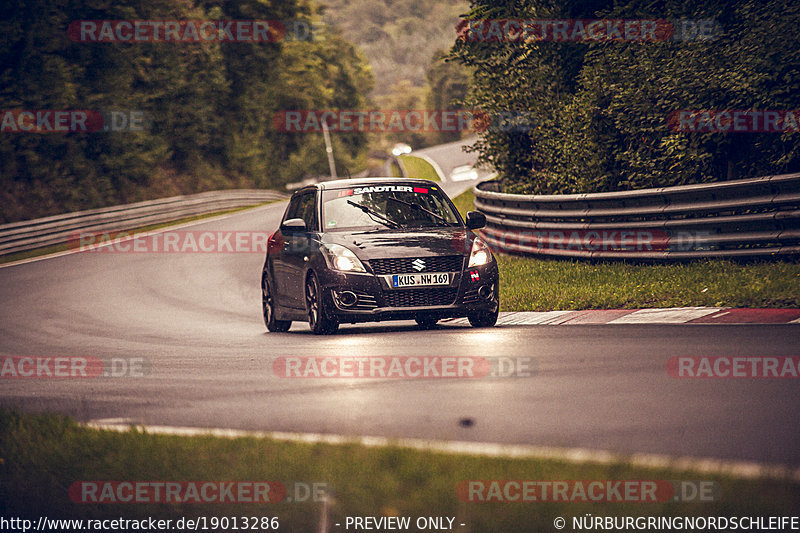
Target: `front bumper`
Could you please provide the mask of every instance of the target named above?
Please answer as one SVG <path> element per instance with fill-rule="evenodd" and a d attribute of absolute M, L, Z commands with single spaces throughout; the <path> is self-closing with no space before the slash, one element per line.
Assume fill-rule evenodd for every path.
<path fill-rule="evenodd" d="M 440 319 L 445 318 L 463 317 L 475 312 L 496 310 L 499 305 L 499 275 L 496 261 L 452 274 L 449 286 L 391 289 L 383 276 L 366 273 L 350 273 L 328 270 L 318 275 L 325 302 L 330 314 L 343 323 L 352 323 L 391 320 L 413 319 L 422 316 Z"/>

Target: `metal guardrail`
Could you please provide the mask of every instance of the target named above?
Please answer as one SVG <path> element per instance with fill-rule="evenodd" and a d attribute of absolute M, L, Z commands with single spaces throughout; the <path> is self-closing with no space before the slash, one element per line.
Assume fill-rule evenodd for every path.
<path fill-rule="evenodd" d="M 527 195 L 498 193 L 496 182 L 484 181 L 474 188 L 476 207 L 488 217 L 483 235 L 490 246 L 501 251 L 519 254 L 584 258 L 683 259 L 712 257 L 784 256 L 800 254 L 800 173 L 712 183 L 606 193 L 555 195 Z"/>
<path fill-rule="evenodd" d="M 173 197 L 103 208 L 95 209 L 0 225 L 0 256 L 42 247 L 66 243 L 78 233 L 85 232 L 125 231 L 150 225 L 166 223 L 183 218 L 278 200 L 286 198 L 286 194 L 270 190 L 223 190 Z"/>

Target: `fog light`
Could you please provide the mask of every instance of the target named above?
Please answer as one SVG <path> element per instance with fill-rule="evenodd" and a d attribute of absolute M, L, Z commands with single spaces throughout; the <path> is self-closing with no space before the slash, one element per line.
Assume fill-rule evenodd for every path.
<path fill-rule="evenodd" d="M 478 293 L 481 298 L 489 300 L 492 296 L 492 292 L 491 288 L 487 285 L 482 285 L 478 290 Z"/>
<path fill-rule="evenodd" d="M 344 307 L 350 307 L 356 304 L 357 300 L 357 295 L 350 291 L 342 291 L 337 293 L 337 296 L 340 304 Z"/>

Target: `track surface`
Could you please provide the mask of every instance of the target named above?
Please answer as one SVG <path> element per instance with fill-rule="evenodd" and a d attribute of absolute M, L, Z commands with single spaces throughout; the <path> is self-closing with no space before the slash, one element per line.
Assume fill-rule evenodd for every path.
<path fill-rule="evenodd" d="M 507 326 L 481 330 L 449 324 L 425 333 L 406 322 L 342 327 L 336 336 L 318 337 L 297 322 L 287 334 L 266 334 L 261 318 L 259 280 L 263 256 L 257 253 L 92 253 L 73 254 L 0 269 L 0 355 L 142 357 L 152 364 L 152 374 L 143 378 L 1 380 L 0 403 L 32 411 L 60 411 L 81 419 L 124 418 L 150 424 L 481 441 L 599 449 L 622 453 L 644 452 L 800 465 L 800 379 L 679 380 L 669 377 L 664 367 L 668 358 L 679 355 L 800 355 L 800 325 L 667 325 Z M 450 355 L 532 357 L 538 368 L 532 377 L 511 379 L 400 380 L 396 379 L 290 379 L 275 377 L 271 364 L 278 356 Z M 276 227 L 284 202 L 201 223 L 191 229 L 269 231 Z M 475 422 L 468 428 L 458 422 L 467 417 Z"/>
<path fill-rule="evenodd" d="M 438 165 L 444 175 L 446 181 L 451 181 L 453 170 L 458 167 L 469 166 L 475 166 L 477 159 L 477 153 L 473 152 L 468 152 L 462 149 L 462 146 L 473 143 L 475 138 L 435 146 L 414 151 L 411 155 L 422 156 L 426 156 L 435 161 Z M 478 180 L 483 180 L 488 178 L 492 173 L 489 169 L 481 167 L 477 169 L 477 176 Z M 473 182 L 468 185 L 473 186 L 475 182 Z"/>

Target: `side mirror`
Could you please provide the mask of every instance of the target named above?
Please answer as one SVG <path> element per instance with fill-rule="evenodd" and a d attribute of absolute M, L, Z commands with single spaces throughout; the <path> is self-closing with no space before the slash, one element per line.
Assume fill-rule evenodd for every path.
<path fill-rule="evenodd" d="M 469 229 L 476 229 L 483 228 L 486 224 L 486 217 L 483 213 L 476 211 L 469 211 L 466 215 L 466 227 Z"/>
<path fill-rule="evenodd" d="M 305 221 L 299 218 L 292 218 L 294 219 L 289 219 L 283 222 L 280 227 L 283 232 L 292 232 L 297 233 L 306 231 L 306 226 Z"/>

